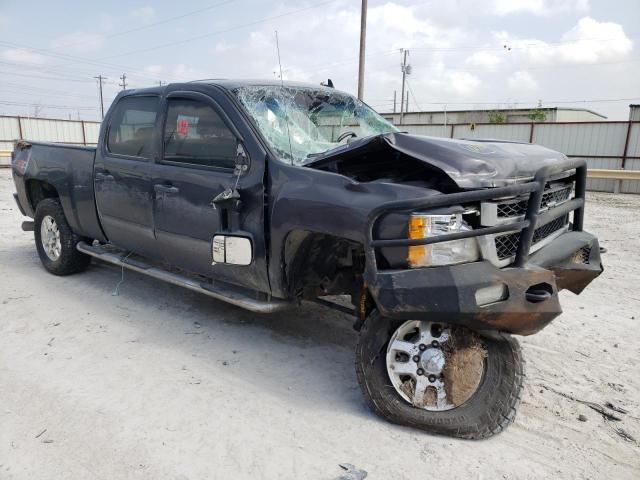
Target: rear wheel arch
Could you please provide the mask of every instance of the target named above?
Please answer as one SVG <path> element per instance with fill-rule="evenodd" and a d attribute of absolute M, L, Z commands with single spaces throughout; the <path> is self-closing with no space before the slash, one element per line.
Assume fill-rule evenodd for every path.
<path fill-rule="evenodd" d="M 29 205 L 34 213 L 38 205 L 41 201 L 48 198 L 59 199 L 60 196 L 57 190 L 53 185 L 46 181 L 37 179 L 29 179 L 26 183 L 26 189 Z"/>
<path fill-rule="evenodd" d="M 71 228 L 58 198 L 45 198 L 38 203 L 35 214 L 34 223 L 34 238 L 38 254 L 46 270 L 56 275 L 67 275 L 83 271 L 89 265 L 91 257 L 78 251 L 77 244 L 84 239 L 73 232 Z"/>

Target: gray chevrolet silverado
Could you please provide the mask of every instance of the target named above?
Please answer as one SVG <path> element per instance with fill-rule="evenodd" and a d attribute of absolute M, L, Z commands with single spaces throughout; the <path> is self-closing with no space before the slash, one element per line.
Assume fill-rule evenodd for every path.
<path fill-rule="evenodd" d="M 399 130 L 353 96 L 330 88 L 304 84 L 213 80 L 120 92 L 103 121 L 97 148 L 17 141 L 11 162 L 18 206 L 26 217 L 23 228 L 34 231 L 36 249 L 46 270 L 58 276 L 81 272 L 95 258 L 223 300 L 258 313 L 273 313 L 309 299 L 350 314 L 360 335 L 356 350 L 356 373 L 366 401 L 378 415 L 397 423 L 463 438 L 484 438 L 500 431 L 513 420 L 524 380 L 522 352 L 513 336 L 535 334 L 561 313 L 557 292 L 565 288 L 579 294 L 602 270 L 597 238 L 583 230 L 586 172 L 585 162 L 539 146 L 501 141 L 467 141 L 410 135 Z"/>

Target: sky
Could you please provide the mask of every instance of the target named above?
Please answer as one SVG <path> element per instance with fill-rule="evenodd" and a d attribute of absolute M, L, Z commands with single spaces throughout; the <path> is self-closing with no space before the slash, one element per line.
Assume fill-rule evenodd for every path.
<path fill-rule="evenodd" d="M 121 87 L 121 74 L 126 74 L 127 88 L 140 88 L 165 83 L 210 78 L 277 79 L 279 74 L 275 37 L 277 30 L 284 79 L 317 84 L 331 77 L 336 88 L 356 94 L 357 88 L 361 0 L 244 0 L 140 1 L 136 0 L 31 2 L 26 0 L 0 0 L 0 114 L 100 120 L 96 75 L 105 75 L 104 96 L 105 110 Z M 369 0 L 367 31 L 364 101 L 380 112 L 393 111 L 394 90 L 400 98 L 401 78 L 401 49 L 407 49 L 411 73 L 408 77 L 410 111 L 426 111 L 541 106 L 587 108 L 606 115 L 610 120 L 627 120 L 629 103 L 640 103 L 640 0 Z"/>

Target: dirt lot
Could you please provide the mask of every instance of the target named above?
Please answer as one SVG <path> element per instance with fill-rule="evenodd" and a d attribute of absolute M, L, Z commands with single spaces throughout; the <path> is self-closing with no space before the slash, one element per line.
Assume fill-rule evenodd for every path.
<path fill-rule="evenodd" d="M 102 264 L 93 264 L 85 274 L 56 279 L 42 270 L 30 234 L 20 231 L 21 217 L 13 202 L 9 170 L 0 171 L 0 479 L 206 479 L 334 479 L 343 473 L 337 464 L 347 462 L 367 471 L 370 479 L 461 478 L 640 478 L 640 240 L 640 197 L 590 194 L 586 224 L 610 251 L 605 256 L 606 272 L 579 297 L 562 293 L 566 313 L 538 335 L 522 339 L 529 377 L 516 423 L 497 437 L 477 443 L 428 435 L 381 421 L 366 408 L 359 391 L 353 367 L 354 334 L 347 317 L 309 304 L 287 314 L 257 316 L 194 293 L 128 272 L 117 296 L 112 295 L 122 271 Z M 629 413 L 616 413 L 621 421 L 608 421 L 587 405 L 563 396 L 603 405 L 609 402 Z"/>

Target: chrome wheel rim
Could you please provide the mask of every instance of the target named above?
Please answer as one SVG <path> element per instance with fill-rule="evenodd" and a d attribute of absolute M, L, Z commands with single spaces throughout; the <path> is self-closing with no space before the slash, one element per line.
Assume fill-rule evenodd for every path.
<path fill-rule="evenodd" d="M 48 258 L 53 261 L 57 261 L 61 254 L 61 245 L 59 228 L 55 220 L 50 216 L 48 215 L 43 218 L 40 231 L 41 237 L 41 241 L 43 249 Z"/>
<path fill-rule="evenodd" d="M 479 343 L 470 347 L 464 345 L 460 348 L 453 335 L 460 335 L 459 330 L 453 332 L 449 326 L 433 322 L 421 321 L 407 321 L 398 327 L 391 337 L 387 348 L 386 361 L 387 371 L 392 384 L 398 394 L 407 402 L 415 407 L 431 411 L 446 411 L 458 407 L 467 401 L 477 391 L 484 373 L 486 352 L 478 347 Z M 466 371 L 461 374 L 467 376 L 462 380 L 464 390 L 461 394 L 459 375 L 462 365 Z"/>

